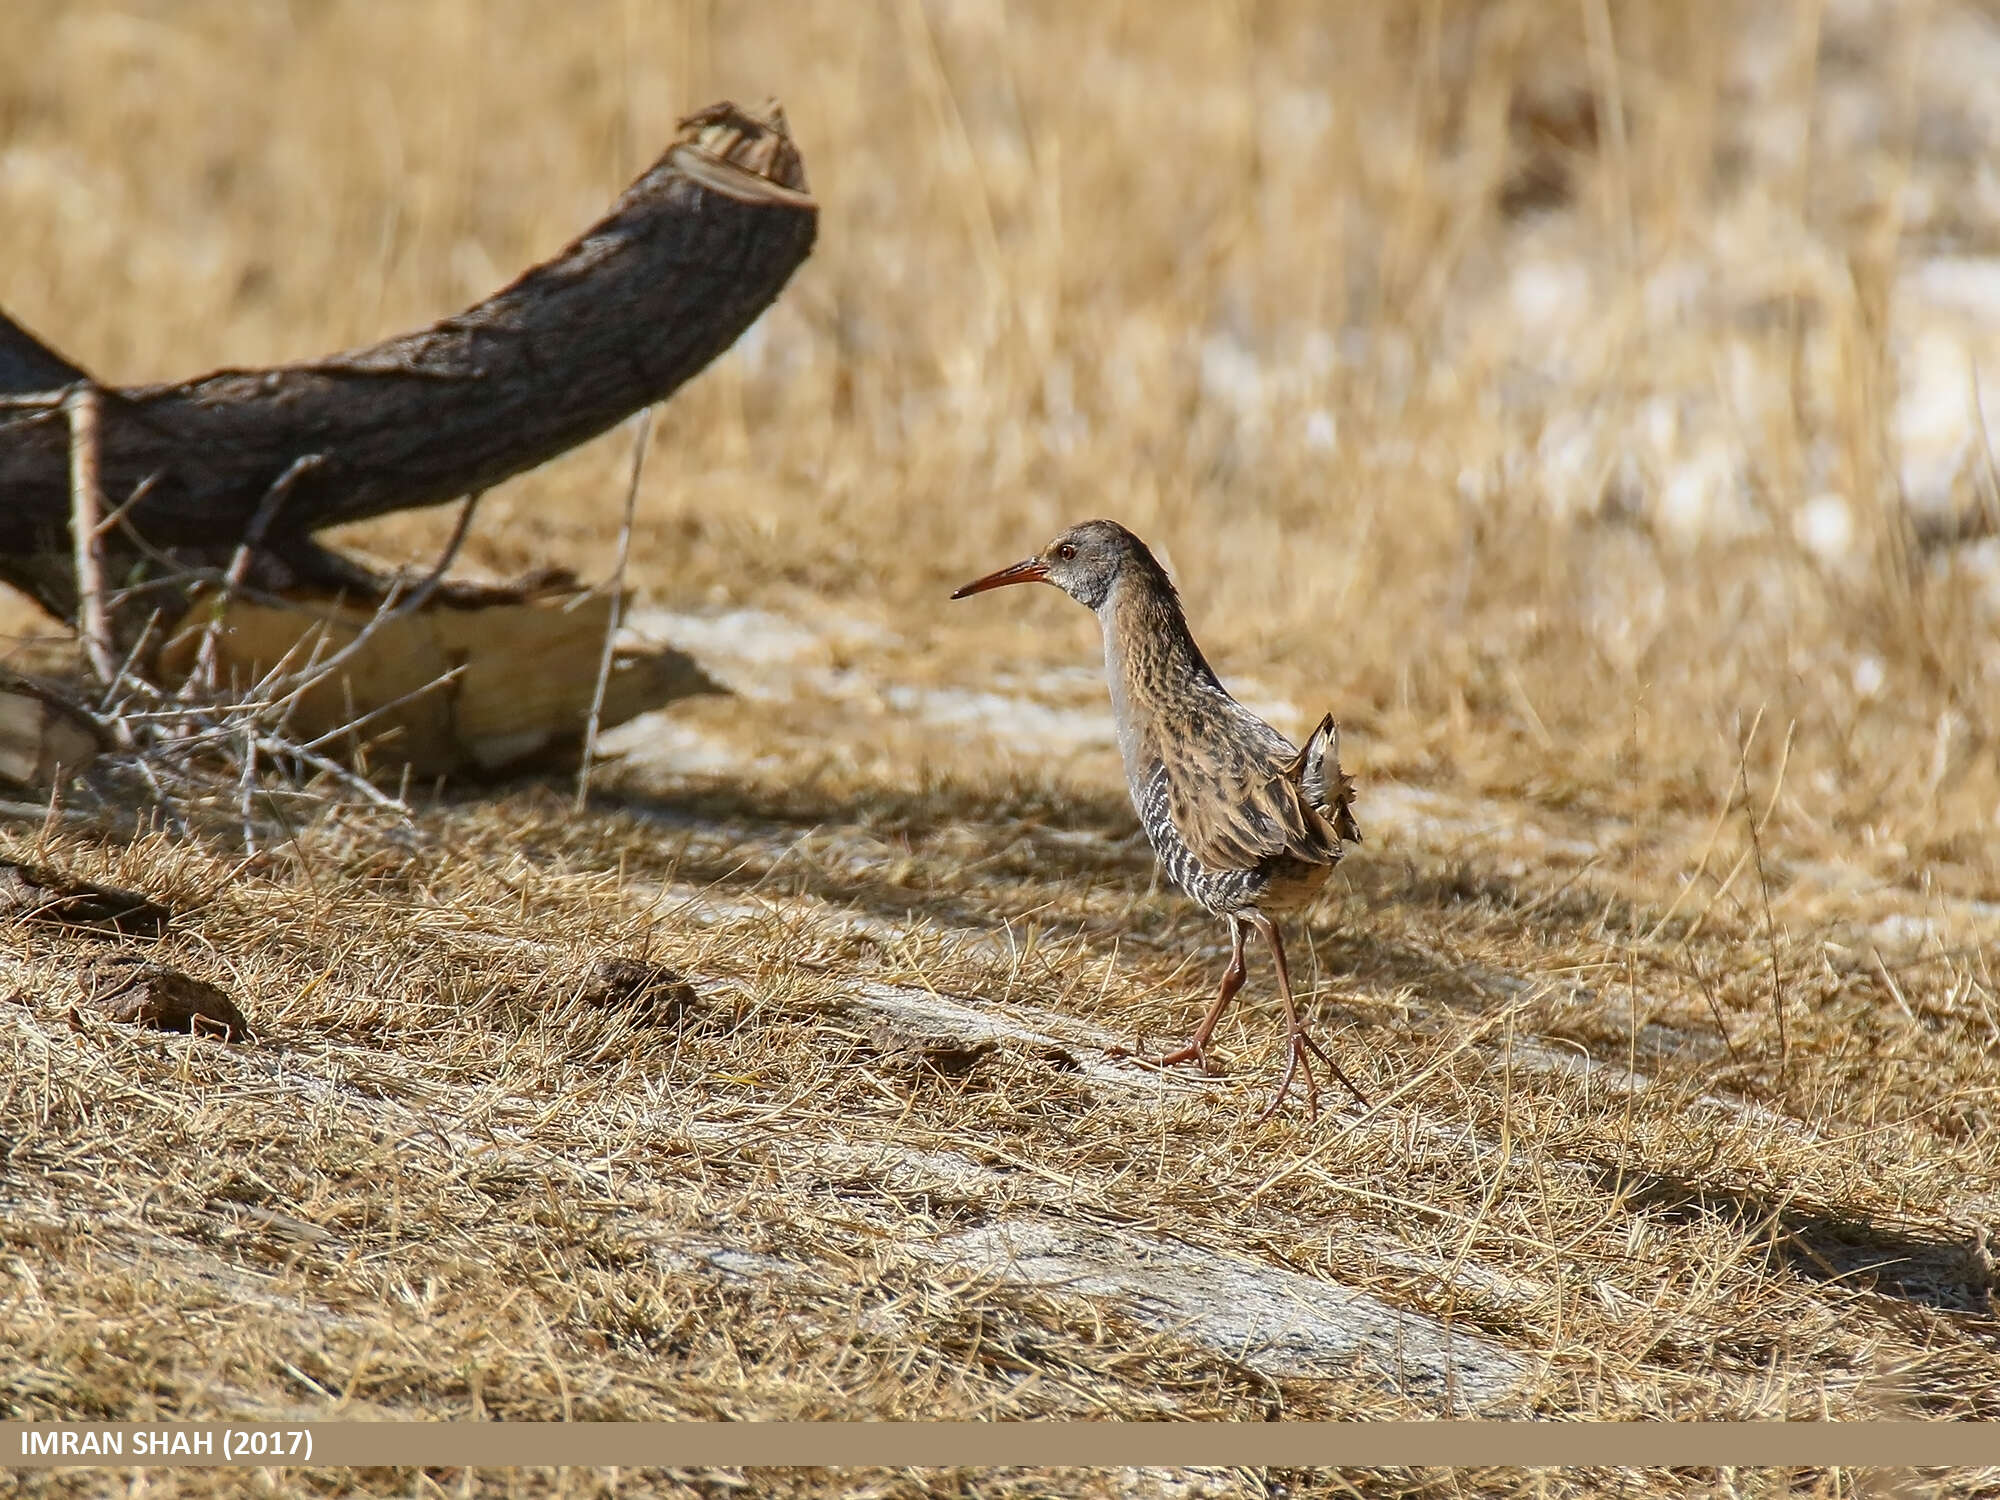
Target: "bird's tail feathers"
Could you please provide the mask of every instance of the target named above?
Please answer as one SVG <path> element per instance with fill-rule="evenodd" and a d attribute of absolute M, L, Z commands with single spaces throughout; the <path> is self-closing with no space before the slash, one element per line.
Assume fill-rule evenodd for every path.
<path fill-rule="evenodd" d="M 1310 804 L 1327 819 L 1340 839 L 1357 843 L 1362 841 L 1362 833 L 1352 811 L 1354 780 L 1342 772 L 1339 760 L 1339 728 L 1329 712 L 1322 719 L 1309 736 L 1295 763 L 1297 782 Z"/>

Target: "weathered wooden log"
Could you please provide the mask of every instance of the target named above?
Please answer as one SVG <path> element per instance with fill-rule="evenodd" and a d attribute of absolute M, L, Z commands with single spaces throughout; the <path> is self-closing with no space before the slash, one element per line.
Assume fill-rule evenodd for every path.
<path fill-rule="evenodd" d="M 131 504 L 105 541 L 114 579 L 149 557 L 214 568 L 228 561 L 282 476 L 288 476 L 255 547 L 263 586 L 357 580 L 309 539 L 320 528 L 457 499 L 547 461 L 672 392 L 727 348 L 775 297 L 812 248 L 818 212 L 776 102 L 757 116 L 722 103 L 687 119 L 675 144 L 619 198 L 609 214 L 561 252 L 482 303 L 422 330 L 317 361 L 266 369 L 224 370 L 176 384 L 104 390 L 100 410 L 100 476 L 108 509 Z M 70 540 L 70 435 L 58 388 L 86 378 L 82 371 L 0 314 L 0 580 L 17 586 L 59 618 L 73 619 L 77 602 Z"/>

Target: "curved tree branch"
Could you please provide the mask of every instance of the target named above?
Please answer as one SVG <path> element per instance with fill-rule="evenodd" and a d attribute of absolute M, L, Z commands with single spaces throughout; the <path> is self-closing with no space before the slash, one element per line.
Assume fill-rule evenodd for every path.
<path fill-rule="evenodd" d="M 775 297 L 812 248 L 818 212 L 776 102 L 761 117 L 722 103 L 687 119 L 675 144 L 621 195 L 609 214 L 561 252 L 482 303 L 417 332 L 313 362 L 258 370 L 223 370 L 178 384 L 104 390 L 99 430 L 101 487 L 113 508 L 146 485 L 123 524 L 152 550 L 214 562 L 242 545 L 271 486 L 306 454 L 323 455 L 289 486 L 281 522 L 259 548 L 279 556 L 311 550 L 310 533 L 328 526 L 453 500 L 541 464 L 672 392 L 733 343 Z M 69 568 L 68 428 L 56 388 L 88 377 L 0 315 L 0 575 L 64 618 L 77 604 Z"/>
<path fill-rule="evenodd" d="M 85 372 L 48 348 L 33 336 L 0 314 L 0 395 L 50 392 L 89 378 Z"/>

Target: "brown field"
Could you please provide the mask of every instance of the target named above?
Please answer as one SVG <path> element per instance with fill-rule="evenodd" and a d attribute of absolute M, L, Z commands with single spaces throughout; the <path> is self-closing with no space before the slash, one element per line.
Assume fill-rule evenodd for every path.
<path fill-rule="evenodd" d="M 2000 550 L 1974 370 L 2000 385 L 2000 13 L 1978 3 L 1160 4 L 123 3 L 12 0 L 0 44 L 0 306 L 108 380 L 306 357 L 425 322 L 483 295 L 591 221 L 700 103 L 781 97 L 823 212 L 817 253 L 756 330 L 662 411 L 633 534 L 634 633 L 684 645 L 736 690 L 628 725 L 584 815 L 563 778 L 444 789 L 408 825 L 332 797 L 251 871 L 232 847 L 9 821 L 0 848 L 141 888 L 183 912 L 155 955 L 227 986 L 262 1032 L 249 1046 L 139 1032 L 75 1008 L 103 941 L 6 928 L 0 954 L 0 1413 L 15 1417 L 848 1418 L 1100 1416 L 2000 1417 L 2000 1063 L 1995 1063 Z M 1323 1036 L 1374 1105 L 1253 1123 L 1279 1066 L 1277 1004 L 1261 962 L 1207 1079 L 1105 1060 L 1105 1043 L 1184 1035 L 1224 959 L 1221 928 L 1158 882 L 1117 773 L 1091 620 L 1051 592 L 944 602 L 949 589 L 1096 513 L 1123 518 L 1163 552 L 1222 676 L 1294 735 L 1334 709 L 1366 834 L 1293 945 Z M 759 1492 L 890 1495 L 1854 1493 L 1866 1474 L 753 1473 Z M 619 432 L 504 488 L 482 510 L 467 557 L 479 569 L 611 568 L 631 440 Z M 264 1474 L 268 1493 L 722 1493 L 742 1475 Z M 592 967 L 607 954 L 661 959 L 692 978 L 694 1001 L 652 1017 L 593 1003 Z M 345 540 L 397 560 L 430 556 L 450 526 L 435 514 L 373 525 Z M 220 1473 L 155 1471 L 130 1493 L 223 1494 Z M 126 1493 L 112 1473 L 49 1481 L 49 1493 Z M 1900 1491 L 1971 1493 L 1994 1476 L 1954 1473 Z"/>

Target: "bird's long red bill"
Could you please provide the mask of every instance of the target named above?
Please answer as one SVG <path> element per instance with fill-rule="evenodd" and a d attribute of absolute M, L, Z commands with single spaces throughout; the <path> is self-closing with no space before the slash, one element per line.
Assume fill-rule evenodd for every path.
<path fill-rule="evenodd" d="M 951 595 L 954 600 L 1003 586 L 1047 580 L 1047 565 L 1039 558 L 1030 558 L 966 584 Z"/>

